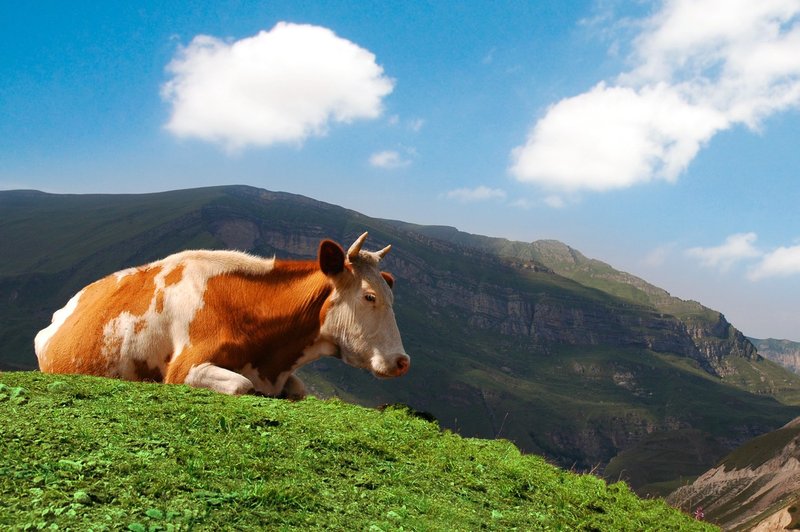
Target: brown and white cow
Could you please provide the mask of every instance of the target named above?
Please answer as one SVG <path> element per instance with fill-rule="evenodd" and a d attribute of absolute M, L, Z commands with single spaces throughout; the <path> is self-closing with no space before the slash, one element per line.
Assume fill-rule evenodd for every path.
<path fill-rule="evenodd" d="M 303 365 L 323 356 L 336 356 L 352 366 L 367 369 L 379 377 L 396 377 L 406 374 L 411 362 L 403 347 L 393 311 L 392 275 L 379 271 L 379 262 L 392 246 L 377 252 L 361 251 L 366 232 L 345 253 L 342 247 L 330 240 L 321 241 L 317 261 L 289 261 L 262 258 L 235 251 L 184 251 L 141 267 L 127 269 L 108 276 L 82 289 L 61 309 L 54 313 L 52 323 L 35 337 L 35 350 L 43 373 L 74 373 L 192 385 L 230 394 L 241 394 L 254 391 L 273 396 L 304 397 L 306 388 L 293 372 Z"/>

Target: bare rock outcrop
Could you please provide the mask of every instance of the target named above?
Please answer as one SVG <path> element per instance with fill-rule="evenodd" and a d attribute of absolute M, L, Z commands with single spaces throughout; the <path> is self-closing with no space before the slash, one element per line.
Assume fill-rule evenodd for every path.
<path fill-rule="evenodd" d="M 800 417 L 780 429 L 755 438 L 730 454 L 717 466 L 702 475 L 690 485 L 679 488 L 667 498 L 669 503 L 690 512 L 699 506 L 703 508 L 708 519 L 728 530 L 752 526 L 774 514 L 776 506 L 781 507 L 781 503 L 786 504 L 800 492 Z M 783 517 L 777 516 L 772 520 L 781 521 Z M 771 521 L 761 526 L 766 527 Z"/>

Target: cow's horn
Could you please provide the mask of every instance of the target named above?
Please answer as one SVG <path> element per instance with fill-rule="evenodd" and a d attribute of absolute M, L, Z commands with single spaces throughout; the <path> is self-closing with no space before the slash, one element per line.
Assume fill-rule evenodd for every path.
<path fill-rule="evenodd" d="M 363 244 L 368 235 L 368 232 L 364 232 L 350 247 L 348 251 L 348 259 L 352 262 L 356 260 L 361 250 Z"/>
<path fill-rule="evenodd" d="M 391 249 L 392 248 L 391 243 L 381 250 L 377 252 L 378 258 L 382 259 L 386 256 Z"/>

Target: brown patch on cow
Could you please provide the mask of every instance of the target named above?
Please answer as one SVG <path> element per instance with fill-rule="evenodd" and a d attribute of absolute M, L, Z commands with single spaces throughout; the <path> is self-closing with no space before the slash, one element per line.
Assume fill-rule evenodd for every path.
<path fill-rule="evenodd" d="M 111 345 L 105 346 L 104 327 L 111 321 L 126 311 L 134 316 L 143 316 L 147 311 L 156 292 L 155 277 L 161 271 L 160 267 L 140 268 L 118 280 L 115 275 L 108 276 L 86 287 L 76 308 L 50 340 L 41 370 L 50 373 L 74 373 L 109 376 L 119 376 L 119 350 L 121 346 L 121 339 L 113 339 Z M 112 360 L 108 360 L 103 353 L 104 346 L 109 350 Z"/>
<path fill-rule="evenodd" d="M 316 261 L 285 262 L 276 260 L 272 271 L 264 277 L 237 273 L 222 274 L 208 280 L 203 305 L 190 325 L 190 346 L 170 364 L 165 381 L 175 383 L 183 382 L 192 366 L 207 362 L 237 371 L 249 363 L 256 367 L 263 378 L 274 383 L 280 374 L 289 370 L 301 355 L 304 348 L 313 343 L 319 333 L 323 306 L 334 288 Z"/>
<path fill-rule="evenodd" d="M 163 290 L 159 290 L 156 295 L 155 309 L 156 313 L 162 313 L 164 308 L 164 292 Z"/>
<path fill-rule="evenodd" d="M 137 377 L 137 380 L 144 381 L 159 382 L 163 382 L 163 375 L 159 367 L 151 368 L 146 361 L 137 360 L 133 360 L 134 371 Z"/>
<path fill-rule="evenodd" d="M 178 265 L 168 274 L 166 276 L 164 280 L 165 282 L 165 288 L 178 283 L 183 279 L 184 265 Z"/>
<path fill-rule="evenodd" d="M 134 326 L 134 334 L 138 334 L 143 331 L 147 326 L 147 321 L 143 319 L 139 319 L 141 320 L 137 320 Z"/>

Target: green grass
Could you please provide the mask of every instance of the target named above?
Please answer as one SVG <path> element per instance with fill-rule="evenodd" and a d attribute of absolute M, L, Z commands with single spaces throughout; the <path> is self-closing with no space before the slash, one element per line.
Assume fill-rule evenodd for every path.
<path fill-rule="evenodd" d="M 88 377 L 17 373 L 0 373 L 0 438 L 3 442 L 0 469 L 0 529 L 145 530 L 296 529 L 383 530 L 653 530 L 696 530 L 711 529 L 657 500 L 640 500 L 622 483 L 610 485 L 592 475 L 577 475 L 554 468 L 538 457 L 523 455 L 509 442 L 461 438 L 396 408 L 381 412 L 335 401 L 307 400 L 295 403 L 253 396 L 231 397 L 180 386 L 133 383 Z"/>

